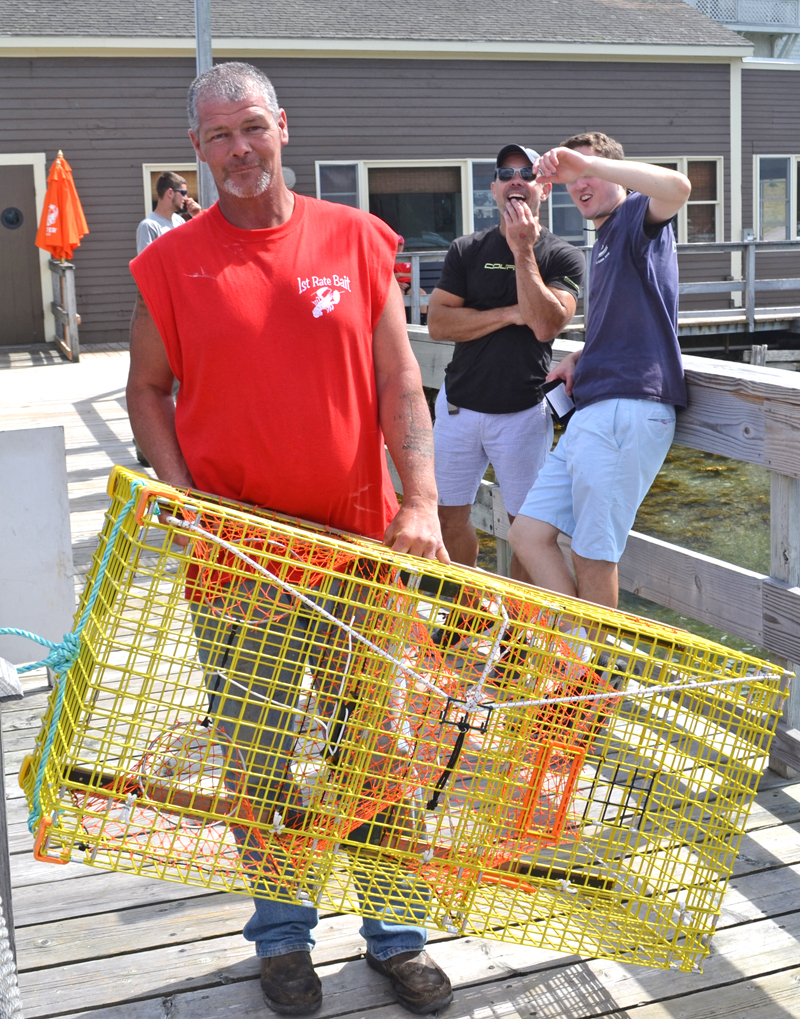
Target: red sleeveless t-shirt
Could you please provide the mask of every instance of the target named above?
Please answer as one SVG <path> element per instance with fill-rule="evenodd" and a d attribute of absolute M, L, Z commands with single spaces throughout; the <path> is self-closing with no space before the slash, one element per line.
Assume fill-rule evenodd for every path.
<path fill-rule="evenodd" d="M 380 540 L 398 505 L 385 461 L 383 436 L 379 421 L 372 338 L 393 281 L 396 234 L 378 218 L 351 208 L 295 195 L 294 213 L 285 224 L 270 230 L 241 230 L 226 222 L 217 205 L 149 246 L 130 264 L 132 272 L 162 338 L 173 373 L 180 382 L 176 411 L 177 438 L 197 489 Z"/>

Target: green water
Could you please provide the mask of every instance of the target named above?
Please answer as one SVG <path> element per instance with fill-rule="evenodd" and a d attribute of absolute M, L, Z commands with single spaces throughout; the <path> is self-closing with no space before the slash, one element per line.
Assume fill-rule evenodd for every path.
<path fill-rule="evenodd" d="M 734 564 L 754 571 L 769 573 L 770 557 L 770 473 L 762 467 L 693 450 L 675 445 L 637 514 L 634 530 Z M 703 624 L 627 592 L 620 592 L 620 608 L 676 625 L 759 657 L 770 657 L 764 649 Z"/>
<path fill-rule="evenodd" d="M 762 467 L 674 445 L 637 515 L 633 529 L 658 538 L 730 562 L 747 569 L 768 573 L 770 561 L 770 487 L 769 472 Z"/>

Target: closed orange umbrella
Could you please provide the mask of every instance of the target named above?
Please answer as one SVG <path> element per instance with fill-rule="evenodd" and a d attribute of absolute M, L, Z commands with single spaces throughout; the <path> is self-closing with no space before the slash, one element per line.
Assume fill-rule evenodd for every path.
<path fill-rule="evenodd" d="M 71 169 L 60 150 L 51 168 L 48 177 L 48 185 L 42 217 L 37 234 L 35 244 L 41 248 L 50 252 L 55 259 L 66 260 L 71 259 L 75 247 L 79 246 L 81 238 L 89 231 L 73 179 Z"/>

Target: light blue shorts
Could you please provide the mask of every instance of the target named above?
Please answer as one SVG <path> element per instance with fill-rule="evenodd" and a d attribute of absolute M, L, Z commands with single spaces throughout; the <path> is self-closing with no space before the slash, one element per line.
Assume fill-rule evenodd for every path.
<path fill-rule="evenodd" d="M 572 538 L 572 549 L 583 558 L 619 562 L 638 509 L 663 463 L 673 439 L 675 428 L 675 407 L 645 400 L 613 399 L 596 403 L 576 412 L 556 447 L 552 452 L 522 506 L 520 514 L 549 523 Z"/>
<path fill-rule="evenodd" d="M 552 417 L 545 401 L 523 411 L 504 414 L 488 414 L 460 408 L 458 414 L 449 414 L 445 389 L 443 385 L 437 397 L 434 430 L 434 466 L 440 506 L 463 506 L 472 504 L 489 463 L 493 466 L 507 512 L 515 517 L 545 461 L 553 441 Z"/>

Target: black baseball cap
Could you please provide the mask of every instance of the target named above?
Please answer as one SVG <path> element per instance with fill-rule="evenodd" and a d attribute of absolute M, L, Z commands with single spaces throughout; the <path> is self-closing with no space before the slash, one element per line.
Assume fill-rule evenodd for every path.
<path fill-rule="evenodd" d="M 539 157 L 539 153 L 532 148 L 517 144 L 512 143 L 503 147 L 498 154 L 496 161 L 496 167 L 500 167 L 505 159 L 513 152 L 519 152 L 530 162 L 532 166 Z"/>

